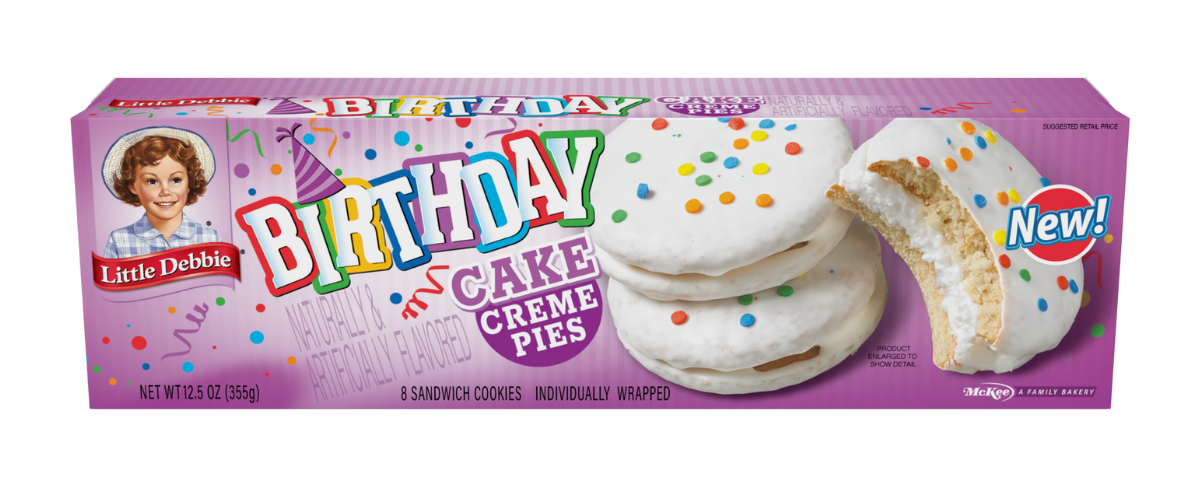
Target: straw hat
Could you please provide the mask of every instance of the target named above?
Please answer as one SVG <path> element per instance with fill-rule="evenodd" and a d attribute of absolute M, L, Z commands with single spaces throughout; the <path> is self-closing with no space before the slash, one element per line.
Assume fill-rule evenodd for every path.
<path fill-rule="evenodd" d="M 214 157 L 211 149 L 205 140 L 197 134 L 186 130 L 169 127 L 152 127 L 135 131 L 127 134 L 118 139 L 110 149 L 103 164 L 102 172 L 103 178 L 110 192 L 118 199 L 122 198 L 115 192 L 115 186 L 120 179 L 121 169 L 121 164 L 127 150 L 135 144 L 145 138 L 155 136 L 178 139 L 192 146 L 200 163 L 201 168 L 207 181 L 211 181 L 215 171 Z"/>

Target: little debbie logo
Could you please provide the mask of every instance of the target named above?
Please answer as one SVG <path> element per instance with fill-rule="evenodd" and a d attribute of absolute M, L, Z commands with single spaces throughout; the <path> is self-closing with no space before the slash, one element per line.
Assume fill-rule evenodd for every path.
<path fill-rule="evenodd" d="M 1080 189 L 1065 185 L 1051 185 L 1038 191 L 1028 198 L 1025 205 L 1011 208 L 1004 245 L 1007 250 L 1024 249 L 1026 253 L 1039 262 L 1051 265 L 1060 265 L 1073 262 L 1087 253 L 1095 242 L 1106 235 L 1111 197 L 1107 195 L 1098 196 L 1094 200 Z"/>

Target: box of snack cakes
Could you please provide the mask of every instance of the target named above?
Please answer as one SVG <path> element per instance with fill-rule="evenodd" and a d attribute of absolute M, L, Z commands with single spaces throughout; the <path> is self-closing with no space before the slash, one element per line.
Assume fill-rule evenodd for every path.
<path fill-rule="evenodd" d="M 595 79 L 116 79 L 72 123 L 88 388 L 92 408 L 501 408 L 610 409 L 787 408 L 1108 408 L 1111 404 L 1129 122 L 1085 79 Z"/>

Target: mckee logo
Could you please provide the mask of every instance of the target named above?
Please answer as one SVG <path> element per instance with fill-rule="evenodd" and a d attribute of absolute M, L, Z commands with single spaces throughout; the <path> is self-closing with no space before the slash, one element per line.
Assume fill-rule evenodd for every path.
<path fill-rule="evenodd" d="M 697 116 L 731 116 L 747 114 L 758 111 L 765 102 L 765 98 L 758 96 L 670 96 L 657 98 L 657 102 L 664 104 L 669 110 L 683 114 Z"/>
<path fill-rule="evenodd" d="M 981 385 L 987 387 L 965 387 L 963 390 L 963 395 L 969 397 L 984 397 L 1003 402 L 1012 398 L 1015 394 L 1015 390 L 1011 387 L 1007 385 L 998 383 L 982 383 Z"/>

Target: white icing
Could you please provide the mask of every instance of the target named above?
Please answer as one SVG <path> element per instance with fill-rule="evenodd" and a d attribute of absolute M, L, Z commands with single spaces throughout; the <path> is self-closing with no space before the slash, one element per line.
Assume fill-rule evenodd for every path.
<path fill-rule="evenodd" d="M 1071 326 L 1080 306 L 1084 281 L 1082 264 L 1078 261 L 1063 265 L 1050 265 L 1037 262 L 1022 250 L 1007 251 L 993 239 L 996 231 L 1006 229 L 1009 209 L 998 201 L 996 193 L 1014 190 L 1024 199 L 1042 187 L 1041 176 L 1019 151 L 991 128 L 976 121 L 951 119 L 895 119 L 860 148 L 840 176 L 842 185 L 891 224 L 896 224 L 907 232 L 914 245 L 934 264 L 939 286 L 948 299 L 941 305 L 951 319 L 951 331 L 957 342 L 953 362 L 944 368 L 969 373 L 979 370 L 1006 372 L 1021 366 L 1036 354 L 1056 347 Z M 924 236 L 919 217 L 914 220 L 912 213 L 919 213 L 920 204 L 915 197 L 900 198 L 887 186 L 900 187 L 865 169 L 876 162 L 906 159 L 916 165 L 918 156 L 929 159 L 930 167 L 980 227 L 994 258 L 1007 254 L 1012 264 L 1007 269 L 997 264 L 1003 296 L 1000 331 L 995 342 L 990 344 L 976 332 L 977 322 L 968 319 L 978 316 L 961 299 L 961 283 L 954 281 L 957 263 L 942 258 L 945 242 Z M 1080 293 L 1060 289 L 1056 282 L 1058 275 L 1075 281 Z M 978 147 L 976 137 L 986 137 L 985 132 L 990 132 L 997 142 L 985 139 L 987 148 Z M 953 159 L 958 168 L 951 173 L 945 162 L 946 157 Z M 1029 271 L 1032 280 L 1026 282 L 1018 275 L 1023 268 Z M 984 196 L 986 205 L 979 208 L 974 199 L 976 194 Z M 967 148 L 972 156 L 970 161 L 963 159 L 959 148 Z M 1047 312 L 1038 310 L 1038 298 L 1048 302 Z M 968 134 L 962 126 L 968 121 L 976 130 Z"/>
<path fill-rule="evenodd" d="M 753 294 L 756 300 L 744 306 L 735 298 L 700 301 L 658 301 L 640 294 L 613 280 L 609 281 L 606 298 L 617 329 L 628 344 L 643 354 L 678 368 L 702 367 L 720 371 L 732 371 L 749 368 L 788 356 L 805 352 L 836 333 L 869 299 L 876 287 L 876 267 L 880 261 L 880 246 L 876 234 L 868 224 L 856 219 L 838 246 L 803 276 L 783 283 L 793 288 L 792 296 L 780 296 L 775 287 Z M 680 325 L 672 324 L 671 314 L 681 310 L 688 314 L 688 320 Z M 750 327 L 740 326 L 739 319 L 746 313 L 754 315 L 755 323 Z"/>
<path fill-rule="evenodd" d="M 589 230 L 595 243 L 619 262 L 666 274 L 698 273 L 717 276 L 758 261 L 809 239 L 838 207 L 824 197 L 824 190 L 836 180 L 837 172 L 853 153 L 850 136 L 841 119 L 777 120 L 773 128 L 759 129 L 759 119 L 746 119 L 746 126 L 738 131 L 714 119 L 668 118 L 669 125 L 664 130 L 653 130 L 650 119 L 629 119 L 605 137 L 605 149 L 594 177 L 591 198 L 595 211 L 595 223 Z M 701 201 L 704 210 L 692 215 L 684 207 L 691 198 Z M 770 194 L 774 204 L 759 208 L 754 201 L 761 194 Z M 647 200 L 636 197 L 637 186 L 645 182 L 651 193 Z M 788 142 L 797 142 L 803 152 L 791 156 L 784 151 Z M 728 190 L 736 199 L 728 206 L 719 202 L 719 196 Z M 626 210 L 627 218 L 618 224 L 611 219 L 615 210 Z M 758 163 L 768 164 L 769 172 L 758 176 L 751 170 Z M 688 162 L 696 168 L 690 175 L 679 175 L 678 168 Z M 708 164 L 700 160 L 703 152 L 715 152 L 716 160 Z M 723 162 L 732 156 L 739 159 L 738 167 L 726 169 Z M 708 174 L 713 181 L 704 187 L 696 184 L 697 177 Z M 754 141 L 750 134 L 760 130 L 768 134 L 764 141 Z M 637 152 L 642 156 L 637 163 L 627 163 L 626 154 Z M 748 147 L 740 150 L 733 147 L 736 139 L 747 139 Z M 797 129 L 789 131 L 785 127 L 795 124 Z"/>
<path fill-rule="evenodd" d="M 829 253 L 843 237 L 850 226 L 852 220 L 858 219 L 850 212 L 840 209 L 832 214 L 801 248 L 787 250 L 742 267 L 737 268 L 718 276 L 690 273 L 676 275 L 657 273 L 619 262 L 602 249 L 597 248 L 596 255 L 605 274 L 624 285 L 653 299 L 666 301 L 673 300 L 699 301 L 733 297 L 774 287 L 807 271 Z"/>
<path fill-rule="evenodd" d="M 618 335 L 623 344 L 633 357 L 647 369 L 665 379 L 683 386 L 699 391 L 722 394 L 740 394 L 775 390 L 804 382 L 832 368 L 857 351 L 876 328 L 882 316 L 888 295 L 886 279 L 881 264 L 876 264 L 875 270 L 874 291 L 868 302 L 862 307 L 835 333 L 821 341 L 819 356 L 762 373 L 751 368 L 725 372 L 703 368 L 680 369 L 646 355 L 631 346 L 619 330 Z"/>

